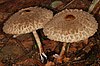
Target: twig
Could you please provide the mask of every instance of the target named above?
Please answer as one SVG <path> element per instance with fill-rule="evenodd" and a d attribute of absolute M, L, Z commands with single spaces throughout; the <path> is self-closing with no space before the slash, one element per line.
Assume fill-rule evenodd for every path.
<path fill-rule="evenodd" d="M 73 64 L 86 62 L 95 62 L 93 61 L 98 62 L 100 62 L 99 58 L 98 60 L 85 60 L 73 61 L 69 61 L 65 63 L 64 63 L 60 65 L 65 65 L 69 63 L 69 64 Z"/>
<path fill-rule="evenodd" d="M 64 9 L 75 1 L 76 0 L 73 0 L 67 4 L 62 8 L 59 10 L 63 10 Z"/>

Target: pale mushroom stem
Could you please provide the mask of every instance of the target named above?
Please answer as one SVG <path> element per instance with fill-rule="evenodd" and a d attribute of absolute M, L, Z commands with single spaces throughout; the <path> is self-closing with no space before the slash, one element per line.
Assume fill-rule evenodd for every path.
<path fill-rule="evenodd" d="M 60 57 L 62 57 L 64 55 L 65 51 L 66 50 L 68 54 L 69 46 L 71 45 L 64 42 L 60 53 Z M 66 47 L 67 44 L 67 50 L 65 49 Z"/>
<path fill-rule="evenodd" d="M 62 63 L 62 60 L 64 56 L 66 45 L 66 43 L 64 41 L 60 54 L 57 58 L 57 62 Z"/>
<path fill-rule="evenodd" d="M 37 43 L 39 50 L 39 51 L 41 55 L 43 51 L 41 41 L 40 43 L 40 39 L 36 31 L 33 31 L 33 34 Z"/>
<path fill-rule="evenodd" d="M 39 50 L 40 56 L 43 64 L 44 60 L 44 58 L 47 59 L 47 57 L 42 48 L 42 43 L 41 45 L 40 39 L 36 31 L 33 31 L 33 34 L 37 43 Z"/>
<path fill-rule="evenodd" d="M 66 43 L 64 42 L 60 53 L 60 57 L 62 57 L 64 55 L 65 51 Z"/>

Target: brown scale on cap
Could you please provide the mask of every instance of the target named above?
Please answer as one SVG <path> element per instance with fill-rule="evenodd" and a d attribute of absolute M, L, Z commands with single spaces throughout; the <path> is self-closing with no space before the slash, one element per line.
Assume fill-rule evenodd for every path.
<path fill-rule="evenodd" d="M 31 31 L 36 30 L 42 28 L 43 28 L 44 25 L 51 19 L 53 15 L 52 11 L 48 10 L 44 8 L 36 7 L 30 7 L 28 8 L 22 9 L 17 12 L 9 18 L 6 22 L 7 23 L 4 23 L 3 31 L 6 33 L 11 34 L 23 34 L 33 32 Z"/>
<path fill-rule="evenodd" d="M 55 15 L 53 19 L 45 25 L 45 27 L 43 31 L 44 31 L 45 35 L 52 40 L 63 42 L 65 42 L 70 43 L 75 42 L 86 39 L 94 34 L 97 30 L 98 26 L 97 22 L 93 16 L 87 12 L 81 10 L 75 9 L 71 9 L 67 10 L 68 9 L 64 10 L 61 12 Z"/>

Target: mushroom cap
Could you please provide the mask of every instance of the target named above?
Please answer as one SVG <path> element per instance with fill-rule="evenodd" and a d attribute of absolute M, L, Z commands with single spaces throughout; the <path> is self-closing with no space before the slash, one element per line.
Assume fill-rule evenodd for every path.
<path fill-rule="evenodd" d="M 57 41 L 70 43 L 74 42 L 78 42 L 78 41 L 86 39 L 93 35 L 97 30 L 98 26 L 98 24 L 94 17 L 90 14 L 87 12 L 81 10 L 75 9 L 67 9 L 63 10 L 62 12 L 60 12 L 54 16 L 54 18 L 46 24 L 45 25 L 43 31 L 44 33 L 49 39 Z"/>
<path fill-rule="evenodd" d="M 10 17 L 4 24 L 3 31 L 8 34 L 22 34 L 29 33 L 35 30 L 43 28 L 46 23 L 51 19 L 52 19 L 53 15 L 53 12 L 49 10 L 45 9 L 47 8 L 36 7 L 38 6 L 34 7 L 31 7 L 22 9 L 17 12 Z"/>

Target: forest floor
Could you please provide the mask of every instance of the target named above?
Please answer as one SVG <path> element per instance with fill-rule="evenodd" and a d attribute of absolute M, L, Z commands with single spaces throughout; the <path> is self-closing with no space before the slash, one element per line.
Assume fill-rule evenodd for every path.
<path fill-rule="evenodd" d="M 93 14 L 96 20 L 97 20 L 98 24 L 99 25 L 98 30 L 94 35 L 89 38 L 88 39 L 88 43 L 86 44 L 82 41 L 76 43 L 72 43 L 70 44 L 68 52 L 65 52 L 64 57 L 64 58 L 60 60 L 61 62 L 62 63 L 58 63 L 56 59 L 54 59 L 53 55 L 56 54 L 60 55 L 59 54 L 60 52 L 62 47 L 62 43 L 61 42 L 57 42 L 49 39 L 44 35 L 43 30 L 44 29 L 37 30 L 38 33 L 40 37 L 41 41 L 42 42 L 44 51 L 48 57 L 47 62 L 43 63 L 42 64 L 39 55 L 39 53 L 37 45 L 33 35 L 32 34 L 32 33 L 21 35 L 16 38 L 13 38 L 12 35 L 6 34 L 4 33 L 2 29 L 3 25 L 10 16 L 19 10 L 23 8 L 29 7 L 32 6 L 37 6 L 44 7 L 53 11 L 54 13 L 55 14 L 66 8 L 70 9 L 81 9 L 87 12 L 92 2 L 92 0 L 58 0 L 62 2 L 61 3 L 60 5 L 53 7 L 51 4 L 56 0 L 0 0 L 0 66 L 100 66 L 100 2 L 96 5 L 95 9 L 91 12 L 92 16 Z"/>

